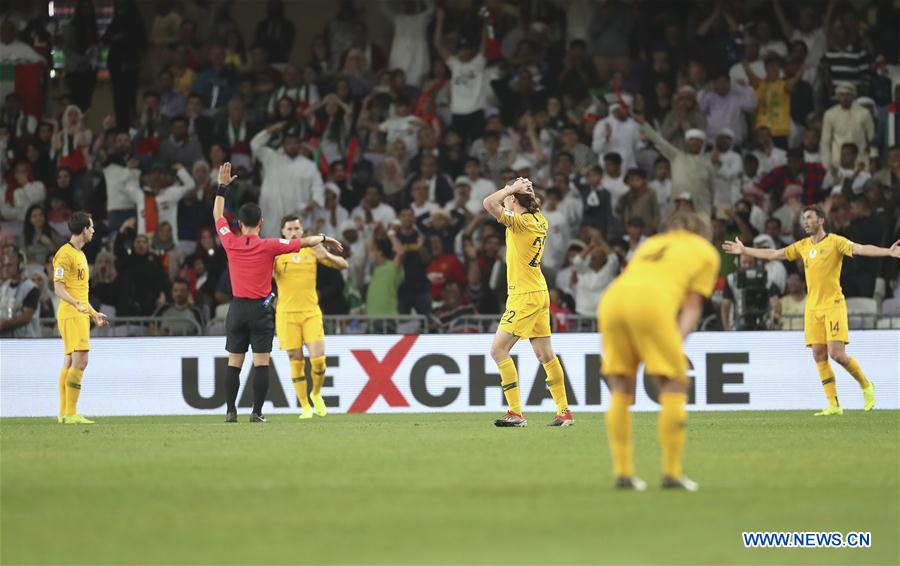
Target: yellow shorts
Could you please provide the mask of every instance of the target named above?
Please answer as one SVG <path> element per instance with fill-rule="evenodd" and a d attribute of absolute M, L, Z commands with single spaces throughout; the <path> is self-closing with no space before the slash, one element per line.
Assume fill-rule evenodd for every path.
<path fill-rule="evenodd" d="M 66 355 L 70 355 L 74 351 L 88 351 L 90 347 L 89 339 L 90 335 L 90 317 L 87 315 L 58 319 L 58 327 L 64 343 L 64 350 Z"/>
<path fill-rule="evenodd" d="M 639 363 L 644 362 L 645 373 L 673 379 L 686 380 L 687 360 L 682 348 L 683 344 L 677 323 L 677 306 L 673 307 L 666 299 L 654 297 L 651 292 L 612 286 L 603 296 L 598 307 L 599 328 L 602 335 L 602 374 L 609 376 L 622 376 L 635 379 Z"/>
<path fill-rule="evenodd" d="M 508 296 L 506 304 L 506 310 L 502 316 L 498 329 L 520 338 L 534 338 L 547 337 L 551 336 L 550 313 L 550 301 L 548 291 L 546 290 Z"/>
<path fill-rule="evenodd" d="M 276 332 L 281 350 L 291 350 L 300 349 L 302 345 L 324 340 L 323 318 L 320 310 L 314 311 L 284 312 L 276 311 Z"/>
<path fill-rule="evenodd" d="M 826 344 L 830 341 L 838 341 L 849 344 L 848 323 L 848 313 L 845 300 L 840 302 L 828 308 L 809 309 L 805 310 L 804 323 L 805 338 L 807 347 L 816 344 Z"/>

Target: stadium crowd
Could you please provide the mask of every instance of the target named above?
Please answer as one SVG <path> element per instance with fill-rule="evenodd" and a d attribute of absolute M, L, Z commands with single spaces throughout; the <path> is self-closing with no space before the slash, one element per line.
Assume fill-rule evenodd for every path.
<path fill-rule="evenodd" d="M 52 320 L 58 300 L 52 293 L 50 259 L 68 235 L 64 224 L 73 210 L 90 210 L 98 233 L 85 250 L 91 264 L 91 303 L 114 317 L 160 317 L 175 334 L 220 318 L 231 299 L 225 254 L 217 240 L 211 213 L 217 167 L 230 160 L 240 178 L 227 203 L 231 212 L 247 201 L 261 204 L 265 236 L 278 236 L 281 216 L 299 213 L 307 233 L 324 233 L 343 240 L 350 268 L 344 273 L 321 266 L 317 285 L 324 314 L 426 314 L 446 331 L 467 314 L 500 314 L 505 303 L 504 232 L 482 209 L 482 198 L 519 175 L 533 179 L 550 225 L 543 260 L 557 330 L 565 331 L 570 313 L 593 317 L 604 290 L 672 210 L 685 208 L 711 215 L 715 246 L 736 236 L 757 247 L 781 247 L 803 236 L 797 221 L 803 206 L 820 205 L 828 213 L 829 229 L 862 244 L 889 245 L 900 236 L 900 153 L 896 102 L 900 94 L 900 13 L 893 2 L 800 2 L 720 0 L 705 2 L 555 0 L 462 2 L 341 2 L 338 13 L 316 37 L 299 37 L 280 0 L 269 0 L 252 37 L 243 37 L 224 0 L 156 1 L 154 19 L 145 21 L 132 1 L 116 0 L 111 20 L 99 29 L 91 2 L 78 2 L 71 20 L 53 27 L 42 2 L 9 2 L 0 24 L 0 64 L 51 61 L 50 44 L 65 53 L 61 93 L 45 87 L 49 111 L 29 116 L 19 94 L 6 94 L 0 114 L 3 273 L 0 336 L 26 336 L 32 326 L 11 324 L 16 306 L 31 305 L 38 317 Z M 802 265 L 723 257 L 720 290 L 711 308 L 725 329 L 739 327 L 748 300 L 739 270 L 763 270 L 769 306 L 764 326 L 782 328 L 781 316 L 803 314 Z M 899 315 L 897 262 L 857 259 L 844 263 L 842 282 L 846 297 L 873 299 L 885 313 Z M 394 31 L 391 43 L 378 44 L 368 37 L 365 10 L 383 10 Z M 113 108 L 93 106 L 100 48 L 106 55 Z M 311 44 L 307 61 L 287 58 L 297 41 Z M 91 130 L 86 113 L 103 125 Z"/>

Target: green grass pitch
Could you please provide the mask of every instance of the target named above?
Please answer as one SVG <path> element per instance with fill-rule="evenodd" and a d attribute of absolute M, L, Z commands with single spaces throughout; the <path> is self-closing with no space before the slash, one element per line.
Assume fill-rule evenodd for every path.
<path fill-rule="evenodd" d="M 220 417 L 101 418 L 94 427 L 63 427 L 44 419 L 4 419 L 0 421 L 1 563 L 124 563 L 472 563 L 487 564 L 652 563 L 719 564 L 724 563 L 897 564 L 900 494 L 900 411 L 848 412 L 841 418 L 814 418 L 810 411 L 691 413 L 685 471 L 702 485 L 699 493 L 660 492 L 656 414 L 642 412 L 635 417 L 637 471 L 652 487 L 645 493 L 614 492 L 601 413 L 579 413 L 574 428 L 546 429 L 549 414 L 530 414 L 527 429 L 495 429 L 490 414 L 340 415 L 298 423 L 295 416 L 274 416 L 267 425 L 223 424 Z M 745 531 L 872 531 L 871 549 L 744 549 L 740 532 Z"/>

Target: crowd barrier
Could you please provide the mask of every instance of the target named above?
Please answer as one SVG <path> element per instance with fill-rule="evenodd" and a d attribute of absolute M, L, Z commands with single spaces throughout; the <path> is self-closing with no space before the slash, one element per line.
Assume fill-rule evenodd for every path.
<path fill-rule="evenodd" d="M 505 411 L 498 370 L 489 355 L 491 334 L 459 334 L 455 335 L 383 335 L 329 336 L 327 340 L 327 372 L 323 393 L 332 413 L 475 411 Z M 222 337 L 93 338 L 79 409 L 90 416 L 222 414 L 225 401 L 223 384 L 227 358 Z M 690 336 L 685 346 L 693 382 L 690 394 L 690 410 L 765 410 L 821 408 L 825 401 L 810 352 L 804 345 L 802 332 L 699 332 Z M 63 348 L 60 339 L 28 340 L 0 340 L 0 416 L 53 416 L 57 409 L 57 379 Z M 602 357 L 599 335 L 590 333 L 554 335 L 553 342 L 566 373 L 569 401 L 574 412 L 603 410 L 609 402 L 608 390 L 599 377 Z M 900 330 L 851 331 L 850 351 L 876 385 L 879 409 L 900 409 Z M 519 370 L 521 392 L 526 412 L 553 410 L 542 367 L 538 364 L 527 341 L 521 341 L 512 352 Z M 287 355 L 276 349 L 272 360 L 269 400 L 263 410 L 268 413 L 298 412 Z M 861 408 L 861 396 L 854 380 L 836 365 L 838 392 L 844 408 Z M 656 410 L 656 392 L 651 381 L 639 375 L 635 411 Z M 245 413 L 249 409 L 253 391 L 246 385 L 251 372 L 249 355 L 243 370 L 239 403 Z"/>

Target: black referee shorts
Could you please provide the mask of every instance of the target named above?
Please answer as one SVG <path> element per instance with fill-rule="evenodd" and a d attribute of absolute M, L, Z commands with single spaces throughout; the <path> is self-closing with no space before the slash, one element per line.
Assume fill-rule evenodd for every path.
<path fill-rule="evenodd" d="M 271 353 L 275 329 L 274 310 L 271 305 L 265 307 L 263 299 L 248 299 L 235 297 L 230 305 L 226 319 L 226 349 L 229 353 L 246 354 L 249 345 L 254 353 Z"/>

